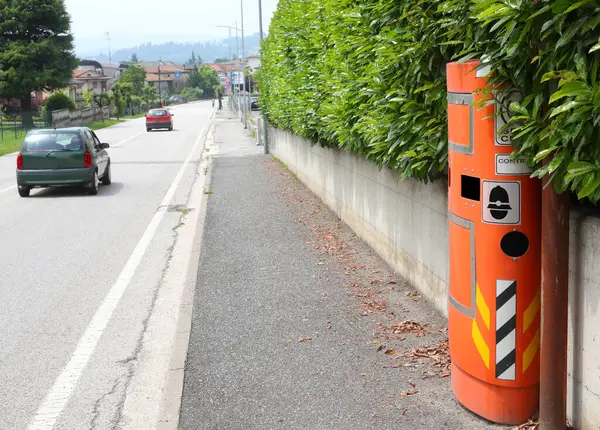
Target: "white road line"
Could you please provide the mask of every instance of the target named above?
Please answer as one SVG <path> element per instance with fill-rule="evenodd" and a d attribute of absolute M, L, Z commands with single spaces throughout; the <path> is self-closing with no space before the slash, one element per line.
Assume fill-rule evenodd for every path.
<path fill-rule="evenodd" d="M 124 144 L 128 142 L 145 133 L 146 132 L 140 132 L 136 134 L 117 143 L 113 145 L 111 145 L 111 148 L 119 147 Z"/>
<path fill-rule="evenodd" d="M 104 331 L 114 311 L 127 288 L 136 270 L 151 242 L 181 181 L 187 167 L 194 153 L 201 143 L 207 126 L 204 126 L 193 147 L 173 181 L 159 207 L 118 277 L 116 281 L 107 294 L 81 338 L 69 361 L 54 383 L 29 425 L 27 430 L 51 430 L 64 410 L 89 360 L 93 354 Z"/>
<path fill-rule="evenodd" d="M 2 194 L 2 193 L 10 191 L 18 187 L 15 185 L 12 186 L 8 187 L 4 189 L 2 189 L 0 190 L 0 194 Z"/>

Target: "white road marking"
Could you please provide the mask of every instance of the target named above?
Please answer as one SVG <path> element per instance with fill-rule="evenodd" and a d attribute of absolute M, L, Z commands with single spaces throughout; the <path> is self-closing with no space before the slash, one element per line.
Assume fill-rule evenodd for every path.
<path fill-rule="evenodd" d="M 140 132 L 136 134 L 117 143 L 113 145 L 111 145 L 111 148 L 119 147 L 124 144 L 128 142 L 145 133 L 146 132 Z"/>
<path fill-rule="evenodd" d="M 0 194 L 2 194 L 2 193 L 10 191 L 18 187 L 16 186 L 18 185 L 15 185 L 8 187 L 4 189 L 2 189 L 0 190 Z"/>
<path fill-rule="evenodd" d="M 207 126 L 204 126 L 194 145 L 173 181 L 160 205 L 114 284 L 109 291 L 87 327 L 69 361 L 54 383 L 29 425 L 27 430 L 51 430 L 64 410 L 89 360 L 93 354 L 104 331 L 114 311 L 127 288 L 136 270 L 151 242 L 181 181 L 187 167 L 193 155 L 201 143 Z"/>

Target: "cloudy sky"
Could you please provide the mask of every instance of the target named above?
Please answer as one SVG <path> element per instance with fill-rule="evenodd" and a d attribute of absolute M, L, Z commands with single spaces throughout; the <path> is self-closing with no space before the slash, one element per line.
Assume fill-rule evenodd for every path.
<path fill-rule="evenodd" d="M 112 50 L 131 47 L 148 42 L 159 43 L 171 41 L 186 42 L 220 39 L 228 36 L 228 29 L 215 27 L 221 25 L 241 26 L 240 0 L 106 0 L 89 2 L 84 0 L 64 0 L 72 19 L 72 28 L 75 38 L 77 53 L 102 50 L 107 52 L 107 43 L 104 33 L 110 33 Z M 246 34 L 258 33 L 259 26 L 258 11 L 258 0 L 242 0 L 244 9 L 244 30 Z M 266 32 L 278 0 L 262 0 L 263 14 L 263 27 Z"/>

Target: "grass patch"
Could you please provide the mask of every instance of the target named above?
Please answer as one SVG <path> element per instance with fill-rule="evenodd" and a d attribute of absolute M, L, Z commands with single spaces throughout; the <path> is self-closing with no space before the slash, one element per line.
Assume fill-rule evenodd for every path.
<path fill-rule="evenodd" d="M 121 123 L 125 121 L 123 120 L 109 119 L 111 120 L 97 121 L 93 122 L 87 125 L 89 126 L 86 126 L 90 128 L 93 130 L 97 130 L 113 126 L 120 123 Z"/>
<path fill-rule="evenodd" d="M 289 177 L 294 179 L 298 179 L 296 174 L 290 171 L 288 165 L 276 157 L 272 155 L 272 159 L 277 162 L 282 170 L 286 170 L 288 174 Z"/>
<path fill-rule="evenodd" d="M 0 156 L 3 155 L 15 152 L 19 150 L 25 137 L 25 133 L 19 134 L 18 137 L 15 137 L 14 133 L 4 133 L 4 139 L 0 139 Z"/>
<path fill-rule="evenodd" d="M 272 156 L 272 159 L 276 161 L 279 165 L 281 169 L 289 170 L 287 164 L 286 164 L 276 157 L 274 156 Z"/>
<path fill-rule="evenodd" d="M 138 114 L 125 116 L 120 119 L 123 119 L 125 120 L 130 119 L 136 119 L 141 118 L 146 116 L 146 113 L 140 113 Z"/>

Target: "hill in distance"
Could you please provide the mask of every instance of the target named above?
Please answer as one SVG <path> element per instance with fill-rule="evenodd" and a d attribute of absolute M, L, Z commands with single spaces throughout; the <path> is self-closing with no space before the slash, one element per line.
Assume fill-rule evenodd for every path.
<path fill-rule="evenodd" d="M 175 63 L 185 63 L 190 59 L 192 52 L 204 62 L 213 62 L 218 58 L 227 58 L 231 48 L 231 55 L 235 57 L 236 51 L 236 37 L 230 39 L 226 39 L 219 41 L 214 41 L 191 43 L 183 43 L 171 42 L 159 44 L 148 43 L 131 48 L 117 50 L 112 55 L 112 61 L 129 61 L 134 53 L 137 55 L 139 61 L 171 61 Z M 258 53 L 260 49 L 260 40 L 259 33 L 244 38 L 246 56 L 253 54 Z M 110 57 L 105 53 L 87 53 L 79 56 L 82 59 L 96 60 L 102 62 L 108 62 Z M 241 37 L 238 41 L 240 56 L 242 55 Z"/>

